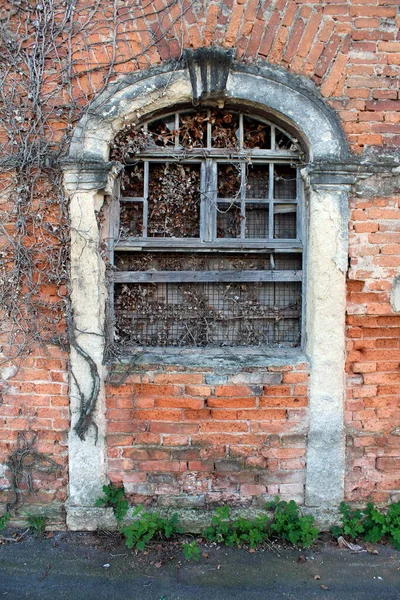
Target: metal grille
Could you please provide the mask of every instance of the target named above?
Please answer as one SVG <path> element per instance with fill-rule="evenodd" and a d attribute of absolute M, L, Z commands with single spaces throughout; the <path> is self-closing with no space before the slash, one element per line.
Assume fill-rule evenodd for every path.
<path fill-rule="evenodd" d="M 218 346 L 252 346 L 275 345 L 294 346 L 299 343 L 301 300 L 301 284 L 297 282 L 239 283 L 214 283 L 115 284 L 116 337 L 120 341 L 141 346 Z"/>

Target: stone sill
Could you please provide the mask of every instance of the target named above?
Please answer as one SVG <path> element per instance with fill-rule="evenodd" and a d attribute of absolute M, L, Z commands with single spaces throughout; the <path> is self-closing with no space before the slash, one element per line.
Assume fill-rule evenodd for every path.
<path fill-rule="evenodd" d="M 114 369 L 118 371 L 118 363 L 123 369 L 126 364 L 131 363 L 133 367 L 142 368 L 149 365 L 158 367 L 167 366 L 176 366 L 202 369 L 203 368 L 210 369 L 216 372 L 236 372 L 242 369 L 252 369 L 284 366 L 289 365 L 294 366 L 299 363 L 309 363 L 309 360 L 301 348 L 290 348 L 284 347 L 266 348 L 258 347 L 194 348 L 176 348 L 172 347 L 158 348 L 134 348 L 130 355 L 127 351 L 124 357 L 114 364 Z"/>

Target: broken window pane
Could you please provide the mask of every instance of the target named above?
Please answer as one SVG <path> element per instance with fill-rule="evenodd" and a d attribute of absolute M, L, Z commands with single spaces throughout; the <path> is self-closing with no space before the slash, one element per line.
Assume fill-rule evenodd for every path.
<path fill-rule="evenodd" d="M 180 122 L 179 141 L 182 147 L 190 149 L 192 148 L 207 147 L 207 124 L 209 120 L 206 111 L 194 113 L 184 114 L 180 114 Z"/>
<path fill-rule="evenodd" d="M 215 148 L 238 149 L 240 136 L 239 131 L 239 114 L 231 112 L 213 111 L 211 114 L 210 120 L 212 125 L 212 147 Z"/>
<path fill-rule="evenodd" d="M 271 149 L 271 127 L 268 125 L 255 120 L 248 117 L 244 116 L 243 121 L 243 127 L 244 131 L 243 138 L 244 148 L 253 149 Z"/>
<path fill-rule="evenodd" d="M 296 200 L 297 182 L 296 176 L 297 174 L 296 168 L 289 165 L 284 165 L 274 164 L 274 198 L 279 199 Z"/>
<path fill-rule="evenodd" d="M 172 163 L 150 163 L 149 178 L 148 213 L 148 237 L 174 237 L 179 238 L 192 237 L 199 237 L 200 193 L 200 164 L 180 164 Z"/>
<path fill-rule="evenodd" d="M 156 146 L 166 147 L 175 145 L 175 137 L 176 133 L 175 128 L 175 113 L 167 117 L 148 123 L 148 131 L 150 135 Z"/>
<path fill-rule="evenodd" d="M 297 235 L 297 224 L 296 209 L 298 207 L 294 204 L 274 204 L 274 238 L 281 239 L 296 239 Z"/>

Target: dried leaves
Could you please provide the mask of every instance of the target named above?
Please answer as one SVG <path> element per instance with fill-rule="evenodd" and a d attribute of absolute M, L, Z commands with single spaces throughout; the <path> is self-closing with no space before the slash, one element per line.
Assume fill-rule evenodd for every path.
<path fill-rule="evenodd" d="M 200 169 L 198 165 L 192 165 L 171 163 L 157 164 L 152 163 L 151 168 L 149 186 L 149 199 L 148 236 L 153 237 L 199 237 L 200 190 Z"/>

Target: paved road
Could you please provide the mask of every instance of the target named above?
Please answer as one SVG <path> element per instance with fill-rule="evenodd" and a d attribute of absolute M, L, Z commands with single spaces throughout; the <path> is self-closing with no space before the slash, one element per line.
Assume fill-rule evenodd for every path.
<path fill-rule="evenodd" d="M 400 600 L 400 553 L 388 547 L 379 547 L 379 555 L 350 553 L 327 545 L 319 549 L 302 553 L 289 549 L 261 550 L 251 553 L 243 549 L 207 548 L 208 558 L 202 557 L 199 562 L 185 562 L 180 552 L 171 551 L 172 558 L 163 552 L 163 561 L 160 567 L 160 551 L 138 556 L 121 546 L 116 546 L 107 551 L 96 546 L 95 535 L 87 533 L 56 533 L 54 537 L 47 539 L 26 538 L 23 542 L 0 545 L 0 600 L 62 600 L 263 600 Z M 306 559 L 299 562 L 301 553 Z"/>

